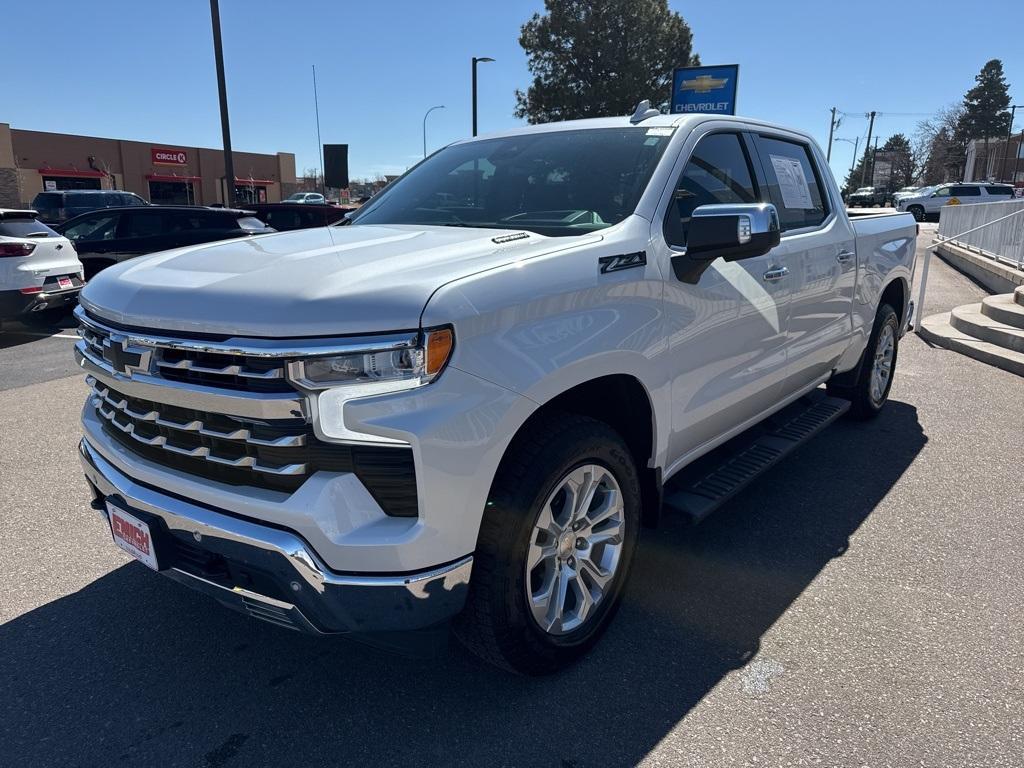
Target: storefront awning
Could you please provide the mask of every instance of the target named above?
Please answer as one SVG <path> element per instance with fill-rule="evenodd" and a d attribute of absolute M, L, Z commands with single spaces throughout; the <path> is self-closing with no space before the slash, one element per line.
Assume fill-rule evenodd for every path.
<path fill-rule="evenodd" d="M 103 178 L 107 175 L 102 172 L 94 170 L 60 169 L 52 168 L 39 168 L 38 172 L 42 175 L 60 177 L 80 177 Z"/>
<path fill-rule="evenodd" d="M 200 176 L 187 176 L 168 174 L 148 174 L 144 177 L 150 181 L 173 182 L 181 182 L 200 181 L 202 177 Z"/>

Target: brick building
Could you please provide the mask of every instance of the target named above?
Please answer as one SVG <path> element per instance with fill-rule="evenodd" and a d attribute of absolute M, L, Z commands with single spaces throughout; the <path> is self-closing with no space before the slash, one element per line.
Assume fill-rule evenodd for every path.
<path fill-rule="evenodd" d="M 37 193 L 46 190 L 75 189 L 120 189 L 133 192 L 154 203 L 167 204 L 211 204 L 224 202 L 226 186 L 223 150 L 13 129 L 7 123 L 0 123 L 0 207 L 18 207 L 28 205 Z M 296 191 L 295 156 L 291 153 L 262 154 L 234 151 L 236 199 L 247 202 L 276 202 Z"/>

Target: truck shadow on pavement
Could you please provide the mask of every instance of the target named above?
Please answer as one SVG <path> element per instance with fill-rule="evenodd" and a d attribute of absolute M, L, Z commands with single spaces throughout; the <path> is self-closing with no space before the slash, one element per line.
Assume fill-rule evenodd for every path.
<path fill-rule="evenodd" d="M 131 563 L 79 590 L 0 626 L 0 737 L 4 763 L 11 765 L 254 766 L 513 765 L 573 768 L 637 764 L 714 687 L 757 655 L 761 637 L 831 560 L 845 554 L 854 533 L 905 472 L 926 443 L 914 406 L 892 401 L 883 416 L 869 424 L 837 423 L 698 527 L 669 516 L 658 529 L 645 532 L 622 608 L 602 642 L 582 664 L 549 679 L 516 678 L 483 665 L 456 647 L 433 660 L 406 659 L 349 642 L 309 638 L 250 620 Z"/>

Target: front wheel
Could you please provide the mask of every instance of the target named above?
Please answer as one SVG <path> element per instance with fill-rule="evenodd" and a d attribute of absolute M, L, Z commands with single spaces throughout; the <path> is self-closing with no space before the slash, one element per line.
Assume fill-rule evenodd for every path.
<path fill-rule="evenodd" d="M 467 648 L 485 660 L 520 674 L 547 674 L 569 665 L 592 647 L 614 616 L 636 546 L 640 523 L 640 487 L 631 453 L 619 434 L 602 422 L 580 416 L 558 415 L 518 436 L 496 477 L 481 526 L 466 609 L 455 622 L 455 634 Z"/>
<path fill-rule="evenodd" d="M 852 404 L 850 412 L 855 418 L 866 419 L 876 416 L 882 409 L 887 401 L 892 384 L 898 353 L 899 331 L 899 320 L 894 309 L 889 304 L 882 304 L 877 312 L 871 335 L 863 355 L 856 381 L 852 385 L 844 386 L 829 382 L 827 387 L 829 394 L 850 400 Z"/>
<path fill-rule="evenodd" d="M 916 206 L 910 206 L 908 210 L 913 216 L 917 222 L 924 222 L 926 218 L 926 215 L 923 207 L 915 205 Z"/>

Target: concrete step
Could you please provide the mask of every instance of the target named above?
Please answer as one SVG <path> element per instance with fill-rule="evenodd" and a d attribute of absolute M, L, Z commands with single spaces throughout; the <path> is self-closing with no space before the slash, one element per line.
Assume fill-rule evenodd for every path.
<path fill-rule="evenodd" d="M 1024 286 L 1020 286 L 1015 289 L 1014 294 L 1014 301 L 1019 305 L 1024 306 Z"/>
<path fill-rule="evenodd" d="M 981 309 L 982 313 L 995 321 L 1015 328 L 1024 329 L 1024 305 L 1016 303 L 1014 294 L 1001 294 L 987 297 L 981 302 Z"/>
<path fill-rule="evenodd" d="M 983 304 L 963 305 L 952 310 L 950 324 L 959 331 L 982 341 L 986 341 L 1014 351 L 1024 353 L 1024 330 L 1009 325 L 1003 324 L 983 313 Z"/>
<path fill-rule="evenodd" d="M 924 318 L 918 326 L 918 333 L 925 340 L 938 346 L 958 352 L 972 358 L 1024 377 L 1024 354 L 972 337 L 953 327 L 950 323 L 951 313 L 947 312 Z"/>

